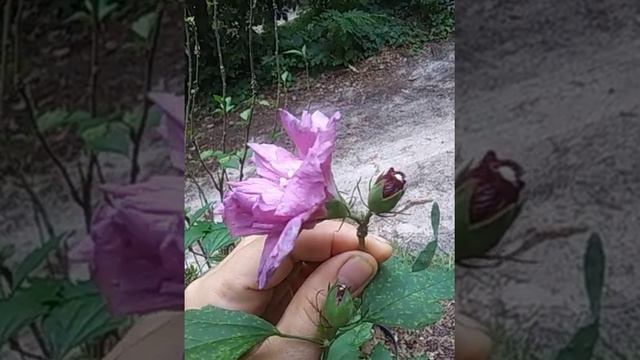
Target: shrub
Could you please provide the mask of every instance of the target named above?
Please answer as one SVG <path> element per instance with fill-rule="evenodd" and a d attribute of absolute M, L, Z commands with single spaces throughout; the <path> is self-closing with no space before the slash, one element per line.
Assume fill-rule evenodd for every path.
<path fill-rule="evenodd" d="M 286 24 L 278 30 L 282 50 L 299 49 L 306 45 L 308 61 L 311 67 L 315 69 L 348 65 L 375 54 L 382 48 L 386 46 L 397 46 L 424 41 L 428 37 L 425 32 L 389 15 L 369 13 L 361 10 L 351 10 L 343 12 L 335 10 L 329 10 L 316 17 L 310 12 L 303 15 L 290 24 Z M 299 57 L 291 56 L 283 56 L 280 63 L 286 68 L 304 68 L 304 60 Z M 268 67 L 273 67 L 276 58 L 272 55 L 266 55 L 262 62 Z"/>

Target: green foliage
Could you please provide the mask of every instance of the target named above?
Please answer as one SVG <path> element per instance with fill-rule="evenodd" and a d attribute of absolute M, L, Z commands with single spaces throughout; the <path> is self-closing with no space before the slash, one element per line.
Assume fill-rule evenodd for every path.
<path fill-rule="evenodd" d="M 108 118 L 92 118 L 88 112 L 79 110 L 72 112 L 62 109 L 56 109 L 44 113 L 36 119 L 37 128 L 45 134 L 62 129 L 71 129 L 78 138 L 82 139 L 87 147 L 97 152 L 103 152 L 114 153 L 128 156 L 134 130 L 138 127 L 142 114 L 141 109 L 136 109 L 119 114 L 114 114 Z M 147 123 L 149 127 L 158 125 L 162 114 L 153 108 L 148 114 Z"/>
<path fill-rule="evenodd" d="M 331 343 L 326 356 L 326 360 L 345 360 L 358 359 L 360 355 L 360 346 L 373 337 L 372 324 L 368 323 L 362 323 L 338 335 L 338 337 Z"/>
<path fill-rule="evenodd" d="M 85 343 L 116 329 L 123 324 L 123 320 L 111 316 L 104 300 L 93 283 L 89 282 L 83 282 L 66 286 L 61 293 L 62 300 L 59 306 L 54 307 L 44 318 L 42 322 L 43 335 L 52 359 L 61 359 L 78 345 Z"/>
<path fill-rule="evenodd" d="M 185 270 L 185 286 L 187 286 L 190 284 L 199 277 L 199 272 L 197 268 L 194 264 L 190 264 Z"/>
<path fill-rule="evenodd" d="M 49 304 L 57 299 L 57 293 L 61 287 L 60 281 L 35 281 L 29 287 L 18 289 L 9 297 L 0 301 L 0 333 L 0 346 L 4 345 L 9 339 L 31 323 L 49 312 L 50 308 Z"/>
<path fill-rule="evenodd" d="M 366 289 L 362 297 L 362 315 L 365 321 L 392 327 L 414 328 L 420 328 L 434 323 L 440 319 L 442 312 L 441 301 L 454 298 L 454 273 L 452 269 L 440 268 L 433 268 L 417 272 L 412 272 L 408 265 L 392 258 L 380 266 L 376 276 Z"/>
<path fill-rule="evenodd" d="M 433 240 L 426 245 L 425 249 L 421 251 L 414 263 L 412 267 L 412 271 L 414 272 L 423 270 L 430 266 L 432 260 L 435 254 L 437 248 L 438 240 L 438 232 L 440 220 L 440 212 L 439 207 L 437 202 L 434 202 L 432 206 L 431 215 L 431 222 L 433 234 Z"/>
<path fill-rule="evenodd" d="M 11 277 L 12 289 L 15 291 L 29 275 L 40 267 L 46 259 L 50 252 L 56 249 L 66 235 L 60 235 L 49 240 L 26 256 L 13 272 Z"/>
<path fill-rule="evenodd" d="M 373 360 L 391 360 L 392 358 L 391 353 L 381 344 L 377 344 L 374 348 L 371 354 L 370 359 Z"/>
<path fill-rule="evenodd" d="M 282 49 L 299 49 L 307 45 L 307 59 L 311 68 L 323 68 L 341 66 L 346 66 L 364 58 L 374 55 L 385 46 L 399 46 L 419 42 L 426 40 L 426 34 L 418 28 L 411 25 L 389 15 L 372 13 L 360 10 L 351 10 L 342 12 L 335 10 L 329 10 L 315 17 L 310 13 L 304 14 L 289 24 L 282 25 L 279 31 L 280 45 Z M 304 69 L 305 63 L 301 56 L 284 56 L 281 60 L 281 65 L 286 69 Z M 275 63 L 275 56 L 267 55 L 263 60 L 263 64 L 268 68 L 273 67 Z"/>
<path fill-rule="evenodd" d="M 283 55 L 287 50 L 298 50 L 306 45 L 308 49 L 308 64 L 313 71 L 340 66 L 348 66 L 359 60 L 373 55 L 386 46 L 417 45 L 427 40 L 446 38 L 454 29 L 454 2 L 450 0 L 405 0 L 401 1 L 381 0 L 308 0 L 298 10 L 298 17 L 278 27 L 281 73 L 305 69 L 305 60 L 298 56 Z M 218 30 L 221 40 L 221 49 L 227 82 L 232 87 L 231 92 L 249 87 L 250 79 L 248 25 L 249 2 L 237 0 L 218 1 Z M 277 78 L 274 53 L 275 43 L 273 13 L 270 0 L 255 1 L 254 25 L 262 25 L 262 31 L 252 30 L 254 60 L 256 64 L 262 61 L 262 65 L 255 68 L 258 81 L 263 84 L 284 80 Z M 196 29 L 206 28 L 205 32 L 189 38 L 199 39 L 200 51 L 200 84 L 202 88 L 212 87 L 213 92 L 221 92 L 220 69 L 214 30 L 212 4 L 207 14 L 194 12 Z M 278 9 L 299 2 L 277 0 Z"/>
<path fill-rule="evenodd" d="M 234 360 L 239 358 L 254 346 L 270 336 L 279 334 L 277 329 L 270 323 L 256 316 L 237 311 L 227 310 L 215 307 L 208 306 L 197 310 L 186 310 L 185 315 L 185 359 L 205 359 Z"/>
<path fill-rule="evenodd" d="M 600 311 L 601 298 L 604 284 L 605 258 L 602 242 L 598 234 L 593 233 L 590 238 L 584 258 L 585 284 L 589 300 L 592 319 L 588 324 L 580 328 L 572 338 L 567 346 L 561 350 L 555 360 L 566 360 L 591 359 L 597 341 L 599 337 Z"/>
<path fill-rule="evenodd" d="M 211 257 L 219 250 L 229 245 L 234 243 L 236 239 L 231 236 L 227 227 L 222 223 L 216 223 L 210 220 L 201 218 L 209 209 L 210 205 L 209 203 L 202 208 L 198 210 L 191 216 L 187 216 L 188 221 L 186 225 L 185 234 L 185 252 L 198 241 L 202 246 L 202 250 L 207 257 Z"/>
<path fill-rule="evenodd" d="M 146 14 L 145 14 L 140 17 L 132 24 L 131 28 L 141 39 L 148 40 L 153 32 L 157 17 L 157 12 L 151 12 Z"/>

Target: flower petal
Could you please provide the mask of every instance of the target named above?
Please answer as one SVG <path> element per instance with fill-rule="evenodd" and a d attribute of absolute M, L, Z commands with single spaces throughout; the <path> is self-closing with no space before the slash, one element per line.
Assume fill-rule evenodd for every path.
<path fill-rule="evenodd" d="M 284 258 L 293 250 L 295 243 L 304 222 L 309 217 L 309 213 L 305 213 L 291 219 L 281 232 L 273 232 L 268 235 L 264 246 L 259 269 L 258 284 L 259 290 L 265 287 L 275 271 L 280 265 Z"/>
<path fill-rule="evenodd" d="M 309 149 L 307 156 L 301 166 L 288 183 L 285 188 L 283 197 L 275 212 L 276 215 L 285 215 L 294 216 L 317 206 L 327 201 L 333 186 L 333 181 L 330 168 L 331 156 L 334 148 L 335 138 L 335 132 L 331 132 L 327 131 L 319 134 L 312 148 Z"/>
<path fill-rule="evenodd" d="M 300 166 L 303 161 L 296 157 L 287 150 L 275 145 L 269 144 L 249 144 L 249 147 L 254 151 L 253 160 L 256 165 L 256 169 L 259 176 L 278 182 L 283 178 L 286 179 L 290 178 Z"/>

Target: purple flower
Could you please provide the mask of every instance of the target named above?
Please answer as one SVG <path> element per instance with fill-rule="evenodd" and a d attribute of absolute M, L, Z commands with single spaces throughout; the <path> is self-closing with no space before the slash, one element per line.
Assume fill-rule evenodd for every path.
<path fill-rule="evenodd" d="M 338 196 L 331 171 L 331 161 L 336 139 L 337 125 L 340 115 L 337 111 L 330 119 L 318 111 L 311 114 L 305 111 L 300 119 L 281 109 L 280 115 L 284 128 L 296 146 L 297 156 L 278 146 L 267 144 L 249 144 L 254 153 L 253 158 L 259 177 L 229 184 L 231 188 L 218 211 L 223 214 L 224 221 L 233 236 L 260 235 L 267 235 L 259 267 L 258 286 L 264 289 L 269 279 L 285 257 L 292 251 L 295 241 L 301 229 L 314 227 L 316 221 L 326 216 L 325 203 Z"/>
<path fill-rule="evenodd" d="M 132 185 L 106 185 L 101 188 L 111 199 L 110 204 L 105 204 L 98 209 L 93 218 L 91 236 L 93 243 L 93 254 L 91 262 L 92 276 L 107 300 L 110 310 L 116 315 L 131 314 L 143 314 L 158 310 L 176 309 L 180 311 L 183 307 L 183 241 L 184 229 L 183 198 L 184 182 L 181 176 L 156 176 L 146 182 Z"/>
<path fill-rule="evenodd" d="M 169 145 L 170 156 L 173 166 L 183 173 L 185 169 L 184 161 L 185 157 L 185 146 L 184 142 L 185 136 L 185 114 L 184 96 L 177 96 L 165 93 L 153 93 L 149 95 L 150 99 L 160 107 L 164 113 L 162 121 L 161 133 Z"/>

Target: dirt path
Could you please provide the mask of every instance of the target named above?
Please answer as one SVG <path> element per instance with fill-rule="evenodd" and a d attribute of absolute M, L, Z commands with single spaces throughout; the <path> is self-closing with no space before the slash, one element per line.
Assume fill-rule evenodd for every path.
<path fill-rule="evenodd" d="M 522 7 L 513 1 L 496 5 L 490 17 L 516 19 L 485 32 L 494 36 L 483 43 L 460 44 L 460 55 L 481 65 L 473 68 L 467 60 L 456 69 L 465 86 L 457 88 L 458 96 L 456 140 L 466 160 L 493 147 L 501 155 L 518 160 L 525 169 L 527 205 L 506 240 L 514 245 L 535 238 L 542 240 L 569 228 L 584 227 L 587 231 L 568 231 L 553 241 L 543 242 L 524 256 L 536 265 L 507 263 L 498 268 L 457 272 L 457 306 L 467 312 L 475 314 L 486 324 L 505 328 L 512 338 L 528 342 L 539 358 L 552 358 L 589 319 L 589 306 L 584 285 L 582 260 L 590 230 L 602 235 L 607 261 L 600 333 L 601 337 L 596 346 L 596 356 L 618 354 L 618 358 L 633 358 L 640 350 L 635 334 L 640 330 L 640 314 L 638 310 L 637 261 L 640 251 L 637 245 L 640 181 L 637 137 L 628 135 L 639 133 L 637 88 L 640 84 L 640 45 L 637 28 L 638 2 L 616 1 L 584 2 L 581 8 L 545 1 Z M 465 18 L 477 18 L 477 26 L 487 26 L 482 19 L 488 12 L 479 8 L 466 8 Z M 532 28 L 540 31 L 530 37 Z"/>

